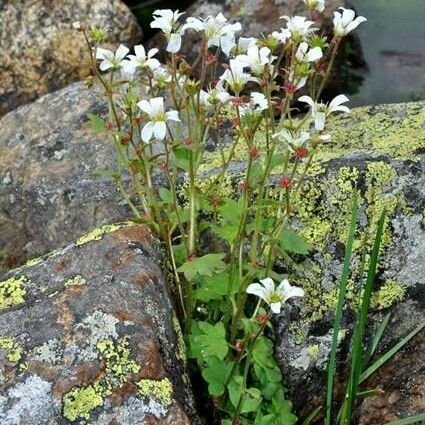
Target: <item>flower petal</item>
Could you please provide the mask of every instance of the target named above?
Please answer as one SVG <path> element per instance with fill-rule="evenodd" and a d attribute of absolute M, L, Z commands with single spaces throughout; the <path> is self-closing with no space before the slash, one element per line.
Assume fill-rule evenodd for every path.
<path fill-rule="evenodd" d="M 181 37 L 179 34 L 175 33 L 174 33 L 170 35 L 170 36 L 166 50 L 171 53 L 176 53 L 180 50 L 181 44 Z"/>
<path fill-rule="evenodd" d="M 317 112 L 315 115 L 315 126 L 316 130 L 321 131 L 324 129 L 325 125 L 325 113 L 321 112 Z"/>
<path fill-rule="evenodd" d="M 150 102 L 149 102 L 146 100 L 142 100 L 138 102 L 137 105 L 141 110 L 149 115 L 153 114 L 152 113 L 152 108 Z"/>
<path fill-rule="evenodd" d="M 281 302 L 278 302 L 270 304 L 270 307 L 273 313 L 278 314 L 279 314 L 281 310 L 282 304 Z"/>
<path fill-rule="evenodd" d="M 141 137 L 143 142 L 147 143 L 151 140 L 153 132 L 154 132 L 155 124 L 151 121 L 147 123 L 146 123 L 141 132 Z"/>
<path fill-rule="evenodd" d="M 167 119 L 170 120 L 174 121 L 179 122 L 181 121 L 176 110 L 171 110 L 167 112 L 166 113 Z"/>
<path fill-rule="evenodd" d="M 138 59 L 145 59 L 146 57 L 146 53 L 145 49 L 143 45 L 135 45 L 134 48 L 135 54 Z"/>
<path fill-rule="evenodd" d="M 267 295 L 266 290 L 263 286 L 258 283 L 253 283 L 248 286 L 246 290 L 247 293 L 255 295 L 259 297 L 265 301 L 267 301 Z"/>
<path fill-rule="evenodd" d="M 260 282 L 266 289 L 268 293 L 274 292 L 275 288 L 275 284 L 273 280 L 274 279 L 269 278 L 265 278 L 265 279 L 260 280 Z"/>
<path fill-rule="evenodd" d="M 309 96 L 305 95 L 298 98 L 298 101 L 306 103 L 312 107 L 314 107 L 315 103 L 313 99 Z"/>
<path fill-rule="evenodd" d="M 154 135 L 156 140 L 160 141 L 164 139 L 166 135 L 166 123 L 163 121 L 159 121 L 155 123 L 154 128 Z"/>
<path fill-rule="evenodd" d="M 129 50 L 127 47 L 121 44 L 117 49 L 115 54 L 115 58 L 120 61 L 128 54 Z"/>

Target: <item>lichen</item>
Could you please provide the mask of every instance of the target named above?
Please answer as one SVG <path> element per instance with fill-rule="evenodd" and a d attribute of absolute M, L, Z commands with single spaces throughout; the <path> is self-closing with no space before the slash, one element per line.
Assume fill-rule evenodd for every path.
<path fill-rule="evenodd" d="M 400 301 L 404 298 L 405 294 L 405 290 L 403 286 L 399 284 L 396 280 L 392 279 L 388 279 L 378 290 L 374 292 L 371 298 L 371 308 L 377 310 L 381 310 L 389 307 L 395 303 Z"/>
<path fill-rule="evenodd" d="M 32 351 L 37 361 L 43 362 L 51 364 L 55 364 L 59 363 L 62 357 L 63 351 L 60 340 L 57 338 L 53 338 L 41 345 L 34 347 Z"/>
<path fill-rule="evenodd" d="M 28 279 L 24 276 L 20 276 L 18 277 L 12 277 L 4 281 L 0 282 L 0 310 L 21 304 L 25 302 L 26 290 L 23 285 Z"/>
<path fill-rule="evenodd" d="M 104 235 L 114 232 L 124 227 L 131 226 L 135 224 L 134 222 L 124 222 L 124 223 L 104 225 L 91 231 L 85 235 L 79 238 L 75 243 L 78 246 L 84 245 L 90 242 L 102 239 Z"/>
<path fill-rule="evenodd" d="M 172 397 L 173 391 L 172 385 L 168 377 L 160 380 L 142 379 L 136 383 L 139 390 L 138 392 L 141 397 L 152 398 L 166 407 L 170 406 L 173 401 Z"/>
<path fill-rule="evenodd" d="M 184 363 L 185 365 L 187 360 L 186 355 L 186 347 L 184 341 L 183 336 L 178 318 L 174 315 L 172 321 L 177 338 L 177 358 Z"/>
<path fill-rule="evenodd" d="M 63 398 L 63 416 L 69 420 L 74 421 L 80 418 L 89 419 L 92 411 L 98 407 L 102 406 L 104 401 L 102 394 L 102 389 L 99 383 L 95 383 L 87 386 L 79 388 L 79 387 L 71 389 Z"/>
<path fill-rule="evenodd" d="M 8 351 L 6 357 L 10 362 L 15 364 L 19 362 L 22 358 L 23 354 L 23 352 L 22 348 L 17 345 L 13 338 L 12 338 L 5 336 L 0 336 L 0 349 L 4 349 Z"/>
<path fill-rule="evenodd" d="M 77 275 L 72 278 L 68 279 L 65 283 L 66 288 L 67 287 L 72 286 L 76 286 L 85 285 L 87 282 L 85 278 L 84 279 L 81 275 Z"/>
<path fill-rule="evenodd" d="M 312 359 L 313 360 L 317 359 L 319 355 L 320 351 L 319 345 L 318 344 L 314 344 L 309 346 L 308 345 L 307 350 L 308 354 Z"/>
<path fill-rule="evenodd" d="M 64 417 L 72 421 L 80 418 L 88 420 L 93 410 L 103 405 L 104 399 L 112 394 L 114 390 L 119 388 L 128 381 L 130 375 L 139 372 L 140 366 L 131 358 L 131 354 L 126 337 L 118 341 L 108 340 L 102 340 L 97 343 L 97 348 L 100 360 L 104 361 L 104 375 L 97 381 L 83 387 L 75 387 L 63 396 L 63 411 Z"/>

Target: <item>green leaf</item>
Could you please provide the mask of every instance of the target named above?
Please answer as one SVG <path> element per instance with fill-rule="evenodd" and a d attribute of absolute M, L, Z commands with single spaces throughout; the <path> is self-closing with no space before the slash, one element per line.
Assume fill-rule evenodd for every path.
<path fill-rule="evenodd" d="M 241 409 L 241 413 L 246 413 L 256 411 L 260 405 L 262 401 L 261 392 L 257 388 L 251 387 L 246 389 L 243 395 L 243 400 Z M 236 408 L 239 402 L 241 395 L 242 383 L 243 379 L 242 376 L 235 376 L 228 385 L 229 395 L 232 404 Z"/>
<path fill-rule="evenodd" d="M 291 229 L 284 229 L 281 235 L 279 243 L 283 250 L 298 254 L 303 254 L 303 255 L 307 254 L 311 250 L 311 246 L 306 241 L 303 237 Z"/>
<path fill-rule="evenodd" d="M 236 200 L 228 198 L 223 205 L 219 207 L 219 211 L 223 217 L 223 222 L 228 223 L 234 224 L 238 224 L 243 210 L 243 204 L 242 199 Z"/>
<path fill-rule="evenodd" d="M 89 112 L 88 116 L 90 123 L 90 125 L 93 131 L 98 134 L 103 133 L 106 131 L 106 125 L 104 120 L 100 117 L 94 114 L 90 113 Z"/>
<path fill-rule="evenodd" d="M 202 377 L 207 381 L 208 385 L 208 390 L 211 396 L 219 396 L 224 394 L 225 388 L 225 384 L 233 368 L 233 362 L 226 362 L 214 356 L 212 356 L 207 358 L 207 366 L 202 372 Z"/>
<path fill-rule="evenodd" d="M 271 170 L 276 167 L 283 164 L 285 159 L 285 155 L 283 153 L 279 153 L 274 155 L 273 154 L 270 165 L 270 170 Z"/>
<path fill-rule="evenodd" d="M 211 224 L 210 226 L 213 231 L 221 238 L 225 240 L 231 244 L 231 246 L 234 242 L 236 238 L 238 233 L 239 225 L 235 223 L 236 224 L 226 224 L 218 226 L 219 225 Z"/>
<path fill-rule="evenodd" d="M 386 425 L 408 425 L 415 424 L 419 425 L 424 423 L 425 421 L 425 413 L 421 414 L 415 415 L 401 419 L 387 423 Z"/>
<path fill-rule="evenodd" d="M 201 257 L 196 258 L 192 260 L 184 262 L 177 270 L 185 275 L 187 280 L 192 281 L 196 275 L 205 276 L 212 276 L 216 272 L 222 271 L 227 267 L 223 260 L 226 254 L 218 253 L 214 253 L 212 254 L 207 254 Z"/>
<path fill-rule="evenodd" d="M 175 156 L 175 160 L 176 166 L 184 171 L 189 171 L 190 167 L 190 159 L 189 161 L 190 155 L 190 151 L 186 149 L 182 148 L 175 147 L 173 150 Z"/>
<path fill-rule="evenodd" d="M 170 190 L 165 188 L 160 188 L 158 192 L 161 199 L 164 203 L 172 203 L 173 199 L 172 200 L 172 195 Z"/>
<path fill-rule="evenodd" d="M 258 338 L 252 351 L 252 357 L 254 362 L 264 368 L 270 368 L 270 359 L 273 353 L 273 346 L 271 341 L 267 337 L 261 336 L 263 337 Z"/>
<path fill-rule="evenodd" d="M 202 358 L 205 360 L 210 356 L 215 356 L 221 360 L 225 358 L 228 352 L 228 346 L 225 337 L 225 329 L 223 323 L 220 322 L 215 325 L 212 325 L 206 322 L 198 322 L 200 334 L 193 336 L 192 343 L 194 345 L 192 351 L 196 353 L 200 353 Z"/>
<path fill-rule="evenodd" d="M 229 271 L 225 271 L 220 273 L 216 273 L 211 276 L 205 276 L 200 279 L 200 286 L 196 289 L 195 294 L 195 298 L 203 302 L 208 302 L 212 300 L 218 300 L 227 295 L 228 290 L 229 276 Z M 231 283 L 231 289 L 230 293 L 234 294 L 238 292 L 238 271 L 235 269 Z"/>

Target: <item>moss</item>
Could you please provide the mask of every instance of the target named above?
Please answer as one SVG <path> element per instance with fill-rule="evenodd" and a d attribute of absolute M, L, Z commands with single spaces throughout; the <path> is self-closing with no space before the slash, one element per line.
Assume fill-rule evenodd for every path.
<path fill-rule="evenodd" d="M 167 378 L 160 380 L 142 379 L 136 383 L 140 391 L 138 391 L 140 396 L 148 398 L 152 398 L 158 402 L 165 407 L 169 407 L 173 401 L 172 397 L 173 391 L 171 381 Z"/>
<path fill-rule="evenodd" d="M 96 383 L 85 387 L 78 388 L 74 388 L 65 395 L 63 399 L 63 416 L 69 420 L 74 421 L 80 418 L 89 419 L 92 411 L 98 407 L 102 406 L 104 401 L 100 384 Z"/>
<path fill-rule="evenodd" d="M 4 281 L 0 282 L 0 310 L 13 306 L 21 304 L 25 302 L 26 291 L 23 285 L 28 279 L 24 276 L 17 277 L 12 277 Z"/>
<path fill-rule="evenodd" d="M 67 287 L 72 286 L 76 286 L 85 285 L 87 282 L 85 278 L 84 279 L 81 275 L 77 275 L 72 278 L 68 279 L 65 283 L 66 288 Z"/>
<path fill-rule="evenodd" d="M 132 222 L 124 222 L 124 223 L 105 225 L 101 227 L 95 229 L 83 236 L 78 239 L 75 244 L 78 246 L 84 245 L 92 241 L 100 240 L 106 234 L 114 232 L 124 227 L 130 226 L 136 224 Z"/>
<path fill-rule="evenodd" d="M 389 307 L 396 302 L 400 301 L 404 298 L 405 294 L 405 290 L 403 286 L 399 284 L 396 280 L 392 279 L 388 279 L 378 290 L 374 292 L 371 298 L 371 307 L 376 310 L 381 310 Z"/>

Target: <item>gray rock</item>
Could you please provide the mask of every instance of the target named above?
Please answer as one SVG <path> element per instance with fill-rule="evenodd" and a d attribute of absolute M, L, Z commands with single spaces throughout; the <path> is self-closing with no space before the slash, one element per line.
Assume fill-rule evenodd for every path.
<path fill-rule="evenodd" d="M 0 255 L 3 249 L 4 265 L 15 266 L 30 258 L 41 255 L 73 241 L 78 235 L 102 224 L 126 220 L 130 215 L 113 181 L 107 176 L 101 176 L 96 173 L 97 169 L 114 168 L 116 164 L 116 153 L 112 142 L 107 135 L 96 135 L 89 126 L 87 114 L 91 112 L 100 115 L 106 114 L 108 108 L 101 95 L 94 89 L 87 89 L 83 83 L 75 83 L 66 88 L 43 97 L 29 105 L 23 106 L 3 117 L 0 121 L 1 132 L 0 137 Z"/>
<path fill-rule="evenodd" d="M 54 0 L 35 0 L 30 3 L 25 0 L 7 0 L 0 3 L 0 55 L 2 59 L 0 65 L 0 116 L 22 104 L 30 102 L 44 94 L 65 86 L 74 81 L 79 80 L 90 75 L 89 56 L 82 35 L 72 29 L 72 23 L 76 21 L 109 29 L 107 43 L 110 48 L 115 48 L 120 43 L 133 44 L 140 40 L 142 33 L 136 20 L 126 5 L 119 0 L 101 0 L 96 2 L 85 0 L 71 0 L 66 2 Z"/>
<path fill-rule="evenodd" d="M 110 423 L 188 425 L 195 419 L 191 388 L 185 373 L 185 349 L 177 319 L 173 312 L 163 271 L 161 247 L 145 227 L 130 222 L 96 229 L 65 248 L 9 273 L 0 284 L 0 423 L 5 425 L 86 424 L 106 425 Z"/>

